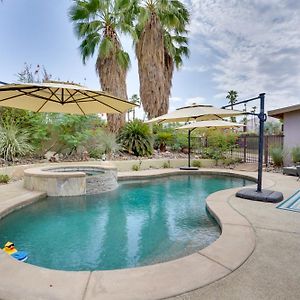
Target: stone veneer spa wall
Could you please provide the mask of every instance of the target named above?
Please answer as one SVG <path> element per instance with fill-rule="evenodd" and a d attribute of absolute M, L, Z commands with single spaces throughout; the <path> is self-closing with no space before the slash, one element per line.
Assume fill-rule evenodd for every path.
<path fill-rule="evenodd" d="M 48 196 L 72 196 L 90 194 L 95 194 L 116 189 L 118 185 L 117 180 L 117 170 L 115 167 L 105 166 L 89 166 L 81 165 L 79 166 L 69 166 L 47 167 L 28 169 L 24 171 L 24 187 L 29 190 L 46 192 Z"/>

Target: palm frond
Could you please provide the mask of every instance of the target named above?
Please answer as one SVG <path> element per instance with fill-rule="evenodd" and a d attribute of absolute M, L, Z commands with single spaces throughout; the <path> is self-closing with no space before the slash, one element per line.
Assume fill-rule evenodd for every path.
<path fill-rule="evenodd" d="M 118 63 L 124 70 L 128 70 L 130 66 L 130 58 L 128 53 L 120 49 L 118 49 L 116 54 L 116 58 Z"/>
<path fill-rule="evenodd" d="M 99 51 L 99 56 L 105 58 L 107 58 L 111 53 L 114 49 L 114 45 L 112 41 L 109 37 L 107 37 L 107 36 L 103 38 L 100 44 Z"/>

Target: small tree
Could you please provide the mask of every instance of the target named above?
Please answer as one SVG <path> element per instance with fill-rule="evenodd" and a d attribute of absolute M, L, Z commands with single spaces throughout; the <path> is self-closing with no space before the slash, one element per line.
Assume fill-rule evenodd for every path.
<path fill-rule="evenodd" d="M 133 94 L 129 100 L 133 103 L 139 106 L 140 108 L 140 102 L 141 104 L 140 98 L 137 94 Z M 128 121 L 130 121 L 130 114 L 132 111 L 133 115 L 132 121 L 133 120 L 135 119 L 135 113 L 136 107 L 133 108 L 128 111 Z"/>

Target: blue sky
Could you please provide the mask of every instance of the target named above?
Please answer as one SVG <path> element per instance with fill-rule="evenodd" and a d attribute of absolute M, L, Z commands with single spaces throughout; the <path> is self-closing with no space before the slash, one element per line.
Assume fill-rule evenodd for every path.
<path fill-rule="evenodd" d="M 170 110 L 191 103 L 208 103 L 218 106 L 226 104 L 226 91 L 233 89 L 238 91 L 240 99 L 256 96 L 261 92 L 267 92 L 267 109 L 300 103 L 300 1 L 296 0 L 225 0 L 184 0 L 191 13 L 190 35 L 190 45 L 191 55 L 182 68 L 174 74 L 172 93 L 170 100 Z M 92 88 L 100 88 L 94 65 L 96 57 L 92 58 L 83 66 L 78 48 L 79 42 L 75 36 L 67 14 L 72 0 L 53 0 L 49 1 L 33 0 L 4 0 L 0 5 L 0 25 L 1 29 L 0 52 L 0 81 L 13 82 L 17 80 L 16 74 L 22 70 L 25 62 L 34 66 L 38 64 L 44 65 L 48 71 L 55 79 L 78 82 Z M 131 41 L 125 37 L 122 39 L 125 50 L 130 53 L 132 64 L 127 80 L 128 96 L 139 92 L 137 65 Z"/>

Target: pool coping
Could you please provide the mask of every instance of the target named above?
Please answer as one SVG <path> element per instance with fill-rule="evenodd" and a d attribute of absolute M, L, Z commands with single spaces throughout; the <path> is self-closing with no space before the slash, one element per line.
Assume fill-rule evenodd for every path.
<path fill-rule="evenodd" d="M 254 229 L 247 219 L 231 207 L 228 201 L 241 187 L 219 191 L 211 194 L 206 198 L 207 208 L 216 219 L 222 229 L 220 237 L 213 243 L 207 247 L 193 254 L 174 260 L 158 264 L 135 268 L 107 271 L 62 271 L 43 268 L 19 262 L 0 251 L 0 268 L 6 276 L 1 278 L 0 289 L 0 299 L 23 299 L 25 295 L 30 295 L 30 299 L 96 299 L 100 298 L 111 299 L 163 299 L 178 295 L 200 288 L 218 280 L 230 274 L 245 262 L 254 250 L 256 245 Z M 159 169 L 136 172 L 124 172 L 118 175 L 118 180 L 139 179 L 146 179 L 181 174 L 223 175 L 255 180 L 255 176 L 249 173 L 220 169 L 200 169 L 196 171 L 188 171 L 169 169 Z M 34 195 L 29 193 L 27 199 L 21 195 L 19 200 L 15 201 L 13 206 L 0 209 L 0 218 L 13 210 L 37 200 L 44 196 L 44 193 Z M 264 184 L 270 186 L 274 183 L 267 179 Z"/>

